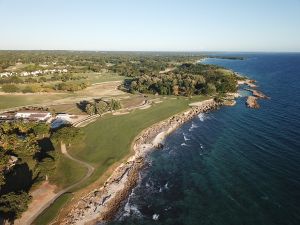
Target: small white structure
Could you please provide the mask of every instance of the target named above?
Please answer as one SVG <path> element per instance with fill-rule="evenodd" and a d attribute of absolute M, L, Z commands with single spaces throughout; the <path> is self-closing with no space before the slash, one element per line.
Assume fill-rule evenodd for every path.
<path fill-rule="evenodd" d="M 72 115 L 65 113 L 60 113 L 56 115 L 56 119 L 70 120 L 70 118 Z"/>
<path fill-rule="evenodd" d="M 57 128 L 66 124 L 71 124 L 72 122 L 72 118 L 70 118 L 74 116 L 75 115 L 71 115 L 66 113 L 60 113 L 58 114 L 57 114 L 55 118 L 51 123 L 51 128 L 53 128 L 53 129 Z"/>
<path fill-rule="evenodd" d="M 27 110 L 29 111 L 20 111 L 15 114 L 15 118 L 20 119 L 26 119 L 40 121 L 45 121 L 51 118 L 51 113 L 46 111 L 31 111 Z"/>
<path fill-rule="evenodd" d="M 9 77 L 13 75 L 13 73 L 9 72 L 2 72 L 4 73 L 0 73 L 0 77 L 2 78 L 5 77 Z"/>

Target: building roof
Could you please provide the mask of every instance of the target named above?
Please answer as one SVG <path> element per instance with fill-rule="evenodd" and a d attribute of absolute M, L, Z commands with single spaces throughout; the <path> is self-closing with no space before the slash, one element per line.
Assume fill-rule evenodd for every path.
<path fill-rule="evenodd" d="M 15 113 L 24 113 L 39 114 L 46 114 L 50 113 L 50 112 L 39 110 L 22 110 L 24 111 L 19 111 Z"/>
<path fill-rule="evenodd" d="M 36 114 L 32 114 L 28 117 L 31 118 L 39 118 L 39 117 L 43 118 L 48 115 L 44 113 L 34 113 Z"/>

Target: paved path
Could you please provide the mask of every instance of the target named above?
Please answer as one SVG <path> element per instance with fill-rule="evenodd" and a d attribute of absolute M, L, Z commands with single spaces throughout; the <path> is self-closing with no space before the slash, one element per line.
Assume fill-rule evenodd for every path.
<path fill-rule="evenodd" d="M 63 194 L 67 192 L 73 188 L 81 184 L 82 183 L 91 176 L 94 171 L 94 167 L 87 163 L 71 156 L 67 151 L 66 145 L 62 143 L 61 144 L 61 151 L 66 157 L 87 168 L 87 172 L 83 178 L 79 181 L 65 188 L 54 195 L 50 200 L 46 201 L 43 205 L 34 207 L 36 210 L 34 212 L 29 212 L 34 214 L 29 215 L 26 215 L 26 211 L 22 216 L 21 218 L 16 221 L 15 220 L 15 225 L 28 225 L 32 224 L 37 217 L 49 207 L 53 204 L 56 199 L 57 199 Z"/>

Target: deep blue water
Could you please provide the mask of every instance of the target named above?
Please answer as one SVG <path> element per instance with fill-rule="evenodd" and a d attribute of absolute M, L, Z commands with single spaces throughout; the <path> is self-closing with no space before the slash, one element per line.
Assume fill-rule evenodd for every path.
<path fill-rule="evenodd" d="M 135 189 L 115 220 L 117 224 L 145 224 L 182 225 L 267 225 L 271 224 L 286 225 L 300 225 L 300 54 L 246 54 L 247 60 L 207 59 L 205 63 L 216 64 L 232 69 L 258 81 L 259 89 L 272 98 L 268 100 L 260 100 L 261 109 L 257 110 L 245 108 L 245 98 L 240 98 L 236 106 L 232 107 L 223 107 L 219 110 L 202 115 L 187 123 L 167 138 L 163 150 L 154 151 L 149 157 L 150 166 L 141 172 L 141 182 Z"/>

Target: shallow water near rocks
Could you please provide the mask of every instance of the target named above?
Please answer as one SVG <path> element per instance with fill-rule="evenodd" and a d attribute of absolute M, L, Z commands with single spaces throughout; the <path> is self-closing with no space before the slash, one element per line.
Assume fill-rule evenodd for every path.
<path fill-rule="evenodd" d="M 178 129 L 167 138 L 163 149 L 151 153 L 148 157 L 149 165 L 141 173 L 140 182 L 123 205 L 112 224 L 155 224 L 174 225 L 178 224 L 195 225 L 207 224 L 222 225 L 274 225 L 300 225 L 300 73 L 300 54 L 246 54 L 247 60 L 206 59 L 205 63 L 217 64 L 231 69 L 258 81 L 259 90 L 270 96 L 271 100 L 258 100 L 261 106 L 259 110 L 245 108 L 245 97 L 239 98 L 235 107 L 223 107 L 219 110 L 200 115 Z M 248 94 L 243 91 L 243 97 Z"/>

